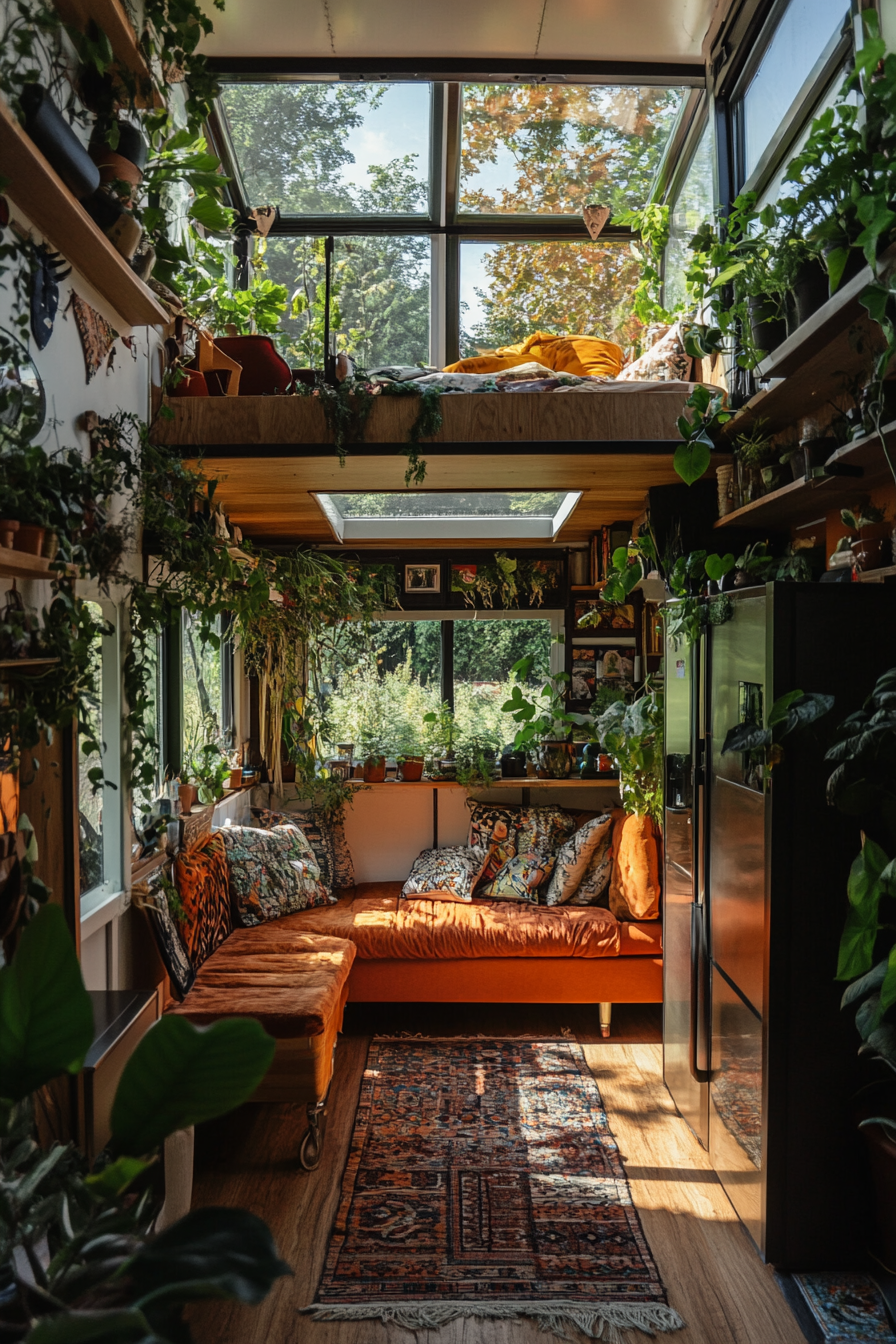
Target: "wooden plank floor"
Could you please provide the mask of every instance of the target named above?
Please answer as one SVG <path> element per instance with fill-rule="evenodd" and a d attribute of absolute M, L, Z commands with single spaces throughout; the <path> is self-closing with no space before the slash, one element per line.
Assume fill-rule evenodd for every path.
<path fill-rule="evenodd" d="M 312 1322 L 298 1310 L 313 1300 L 329 1238 L 370 1036 L 376 1032 L 417 1031 L 427 1034 L 557 1035 L 568 1026 L 583 1045 L 601 1091 L 622 1154 L 644 1230 L 673 1305 L 687 1322 L 687 1328 L 667 1338 L 679 1344 L 806 1344 L 769 1268 L 763 1265 L 710 1168 L 708 1157 L 677 1113 L 662 1082 L 659 1006 L 617 1006 L 611 1041 L 600 1041 L 596 1009 L 583 1006 L 350 1005 L 338 1051 L 324 1159 L 315 1174 L 301 1173 L 294 1158 L 302 1127 L 299 1107 L 247 1106 L 198 1133 L 194 1207 L 209 1204 L 244 1206 L 266 1219 L 295 1277 L 281 1280 L 257 1309 L 217 1302 L 192 1309 L 191 1319 L 198 1344 L 407 1344 L 544 1344 L 549 1337 L 524 1318 L 508 1322 L 463 1319 L 439 1331 L 406 1332 L 374 1322 Z"/>

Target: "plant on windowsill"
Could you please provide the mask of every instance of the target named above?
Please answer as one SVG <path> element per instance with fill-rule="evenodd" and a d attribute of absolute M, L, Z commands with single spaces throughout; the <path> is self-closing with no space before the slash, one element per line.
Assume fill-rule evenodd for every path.
<path fill-rule="evenodd" d="M 385 780 L 386 760 L 389 749 L 385 732 L 375 729 L 368 729 L 359 733 L 358 755 L 362 764 L 364 783 L 380 783 Z"/>
<path fill-rule="evenodd" d="M 456 781 L 469 791 L 490 787 L 496 775 L 496 767 L 498 739 L 494 734 L 484 732 L 465 735 L 458 744 L 456 755 Z"/>
<path fill-rule="evenodd" d="M 217 742 L 208 742 L 201 746 L 190 750 L 188 767 L 191 779 L 197 787 L 198 801 L 205 806 L 215 803 L 223 796 L 225 780 L 229 779 L 231 771 L 230 764 Z"/>
<path fill-rule="evenodd" d="M 163 1231 L 155 1232 L 160 1146 L 171 1133 L 231 1111 L 250 1097 L 270 1067 L 275 1043 L 254 1020 L 234 1017 L 201 1031 L 182 1017 L 165 1016 L 143 1037 L 125 1066 L 112 1105 L 110 1146 L 90 1168 L 72 1144 L 42 1147 L 35 1119 L 37 1097 L 47 1085 L 80 1071 L 94 1035 L 93 1012 L 61 908 L 46 904 L 25 927 L 10 963 L 0 969 L 0 1178 L 4 1192 L 0 1308 L 0 1331 L 5 1339 L 63 1344 L 134 1340 L 171 1344 L 192 1338 L 182 1314 L 187 1303 L 215 1297 L 259 1304 L 279 1277 L 292 1272 L 279 1257 L 268 1227 L 257 1216 L 236 1208 L 196 1209 Z"/>
<path fill-rule="evenodd" d="M 435 778 L 454 779 L 456 769 L 456 747 L 459 737 L 459 731 L 454 712 L 446 700 L 438 706 L 437 710 L 427 712 L 422 716 L 424 753 L 430 764 L 429 773 Z"/>
<path fill-rule="evenodd" d="M 534 667 L 535 657 L 530 655 L 518 661 L 511 669 L 513 676 L 519 678 L 513 685 L 510 698 L 501 707 L 520 726 L 515 735 L 514 750 L 525 749 L 535 756 L 539 768 L 548 778 L 563 779 L 571 776 L 575 762 L 575 745 L 568 740 L 572 727 L 590 727 L 591 716 L 570 712 L 567 707 L 570 673 L 561 672 L 549 677 L 539 691 L 525 695 L 521 683 L 528 680 Z"/>

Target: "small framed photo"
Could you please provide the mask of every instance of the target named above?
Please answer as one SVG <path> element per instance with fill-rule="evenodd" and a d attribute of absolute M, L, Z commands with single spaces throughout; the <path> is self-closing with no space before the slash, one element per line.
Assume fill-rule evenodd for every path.
<path fill-rule="evenodd" d="M 441 567 L 437 564 L 405 565 L 405 580 L 404 589 L 405 593 L 440 593 Z"/>

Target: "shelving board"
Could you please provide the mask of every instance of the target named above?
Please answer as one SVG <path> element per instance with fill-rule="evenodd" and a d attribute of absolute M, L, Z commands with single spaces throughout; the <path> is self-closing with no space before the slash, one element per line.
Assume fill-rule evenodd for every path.
<path fill-rule="evenodd" d="M 489 789 L 560 789 L 607 788 L 619 791 L 619 779 L 583 779 L 579 777 L 561 780 L 543 779 L 527 776 L 522 778 L 504 778 L 495 780 L 487 785 L 474 787 L 473 792 Z M 390 780 L 365 786 L 361 779 L 353 779 L 348 782 L 356 786 L 361 786 L 374 791 L 402 791 L 408 789 L 461 789 L 465 787 L 456 781 L 434 780 L 424 780 L 413 782 L 406 782 Z"/>
<path fill-rule="evenodd" d="M 29 658 L 0 660 L 0 671 L 15 670 L 22 672 L 35 673 L 39 670 L 58 664 L 61 660 L 57 657 L 50 658 Z"/>
<path fill-rule="evenodd" d="M 828 510 L 852 505 L 857 495 L 867 492 L 870 488 L 893 481 L 880 441 L 875 434 L 839 448 L 827 465 L 859 466 L 863 471 L 860 477 L 834 475 L 818 479 L 794 481 L 777 490 L 734 511 L 715 523 L 715 529 L 736 528 L 769 528 L 782 530 L 823 518 Z M 883 427 L 888 449 L 896 459 L 896 421 Z"/>
<path fill-rule="evenodd" d="M 871 570 L 857 572 L 856 577 L 858 582 L 873 583 L 882 583 L 886 580 L 892 579 L 896 579 L 896 564 Z"/>
<path fill-rule="evenodd" d="M 129 72 L 136 84 L 134 100 L 136 106 L 161 108 L 164 104 L 160 91 L 154 86 L 150 70 L 138 44 L 137 37 L 125 10 L 119 0 L 55 0 L 56 7 L 65 22 L 82 32 L 86 31 L 91 21 L 106 35 L 118 64 Z"/>
<path fill-rule="evenodd" d="M 0 577 L 51 581 L 58 577 L 58 571 L 50 568 L 50 560 L 26 552 L 0 547 Z M 69 573 L 75 573 L 75 567 L 69 566 Z"/>
<path fill-rule="evenodd" d="M 0 162 L 8 182 L 4 192 L 25 214 L 34 226 L 89 282 L 129 326 L 164 325 L 169 320 L 166 312 L 59 178 L 45 157 L 27 135 L 7 103 L 0 96 Z"/>
<path fill-rule="evenodd" d="M 762 419 L 769 433 L 774 433 L 801 418 L 819 410 L 842 389 L 846 380 L 869 368 L 873 354 L 883 349 L 885 344 L 881 330 L 857 300 L 872 278 L 871 268 L 865 267 L 762 362 L 757 372 L 761 379 L 781 379 L 772 386 L 757 393 L 722 429 L 722 440 L 728 442 Z M 883 272 L 896 266 L 896 245 L 892 245 L 878 260 Z"/>

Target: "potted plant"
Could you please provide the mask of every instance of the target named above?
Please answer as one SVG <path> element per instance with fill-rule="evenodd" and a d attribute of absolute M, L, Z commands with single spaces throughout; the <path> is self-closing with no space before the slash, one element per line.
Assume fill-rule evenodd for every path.
<path fill-rule="evenodd" d="M 436 711 L 430 711 L 423 715 L 424 733 L 426 752 L 432 761 L 433 773 L 443 778 L 454 778 L 456 770 L 455 749 L 458 733 L 454 712 L 447 702 L 442 702 Z"/>
<path fill-rule="evenodd" d="M 846 983 L 841 1006 L 854 1010 L 861 1054 L 876 1071 L 877 1079 L 859 1092 L 855 1111 L 870 1162 L 880 1241 L 874 1252 L 890 1271 L 896 1269 L 896 667 L 883 674 L 863 706 L 840 724 L 825 759 L 835 768 L 827 783 L 828 802 L 855 819 L 862 845 L 851 869 L 848 882 L 849 908 L 838 954 L 837 979 Z"/>
<path fill-rule="evenodd" d="M 403 782 L 418 782 L 422 779 L 424 764 L 424 755 L 417 750 L 418 744 L 408 736 L 400 742 L 396 756 L 397 778 Z"/>
<path fill-rule="evenodd" d="M 491 734 L 486 732 L 470 734 L 458 745 L 456 763 L 456 777 L 458 782 L 468 789 L 489 787 L 495 778 L 497 753 L 496 738 Z"/>
<path fill-rule="evenodd" d="M 780 485 L 781 473 L 778 449 L 774 446 L 771 437 L 764 432 L 765 420 L 758 419 L 749 432 L 739 435 L 734 441 L 734 454 L 740 470 L 742 502 L 746 503 L 757 496 L 758 481 L 761 481 L 762 493 L 768 493 Z"/>
<path fill-rule="evenodd" d="M 534 753 L 539 768 L 547 778 L 564 779 L 572 774 L 576 758 L 575 745 L 568 740 L 572 726 L 590 726 L 590 716 L 568 712 L 566 702 L 570 675 L 564 671 L 548 678 L 539 691 L 530 696 L 524 695 L 520 680 L 514 683 L 510 698 L 501 708 L 521 725 L 516 734 L 514 744 L 517 749 L 525 748 Z M 530 676 L 535 659 L 530 655 L 518 661 L 512 668 L 513 674 L 524 681 Z"/>
<path fill-rule="evenodd" d="M 593 719 L 592 730 L 595 739 L 614 760 L 619 771 L 622 802 L 625 812 L 650 818 L 656 828 L 662 825 L 663 805 L 663 693 L 648 682 L 642 694 L 630 704 L 618 700 Z"/>
<path fill-rule="evenodd" d="M 852 509 L 841 509 L 841 518 L 844 525 L 854 533 L 858 533 L 858 540 L 852 540 L 851 545 L 857 568 L 863 571 L 871 570 L 881 566 L 887 533 L 884 510 L 869 503 L 865 503 Z"/>
<path fill-rule="evenodd" d="M 206 806 L 215 803 L 223 794 L 224 780 L 230 777 L 230 764 L 216 742 L 210 742 L 191 752 L 190 763 L 191 774 L 197 785 L 198 801 Z"/>
<path fill-rule="evenodd" d="M 368 784 L 384 782 L 386 771 L 386 749 L 383 744 L 382 736 L 374 733 L 367 735 L 361 733 L 358 750 L 362 764 L 363 780 Z"/>

